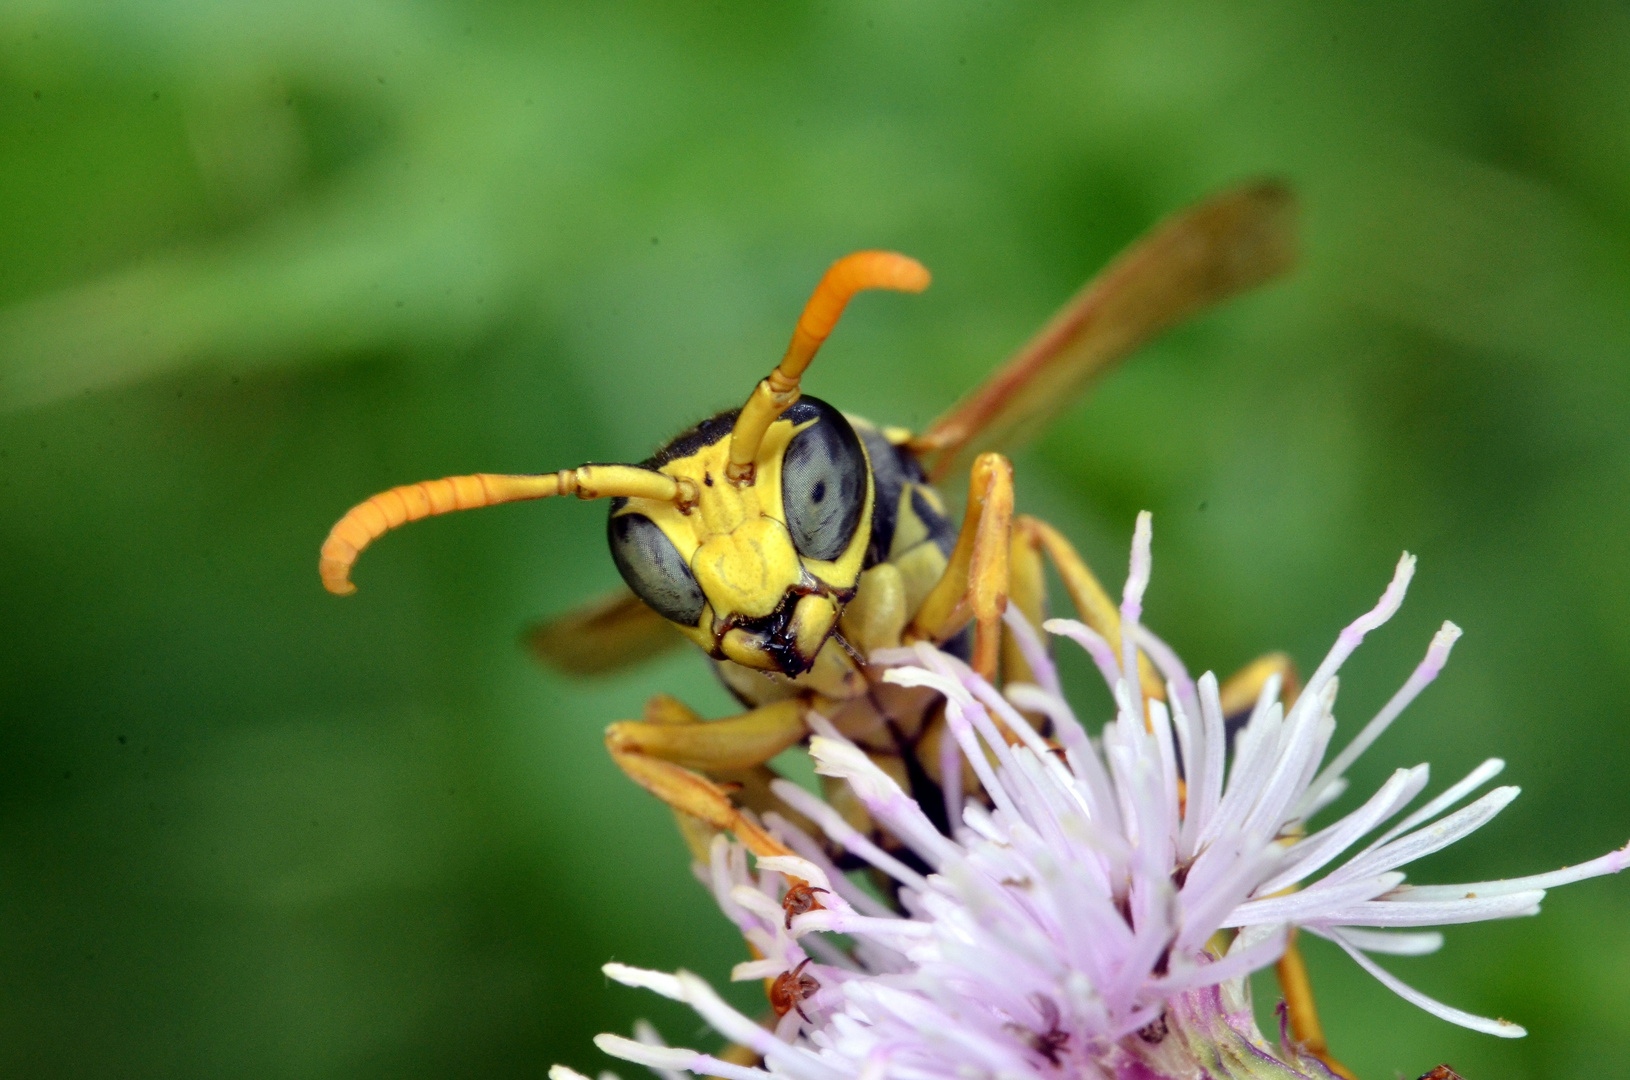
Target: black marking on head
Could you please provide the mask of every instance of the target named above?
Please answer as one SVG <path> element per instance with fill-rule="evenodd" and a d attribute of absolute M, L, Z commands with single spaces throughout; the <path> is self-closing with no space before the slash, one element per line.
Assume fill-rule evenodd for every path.
<path fill-rule="evenodd" d="M 783 413 L 783 417 L 804 428 L 791 439 L 782 457 L 781 481 L 784 516 L 795 547 L 804 558 L 826 561 L 836 559 L 849 547 L 865 509 L 868 465 L 858 436 L 843 415 L 821 400 L 805 396 Z"/>
<path fill-rule="evenodd" d="M 829 596 L 840 609 L 852 600 L 856 590 L 816 589 L 797 587 L 787 591 L 774 611 L 765 616 L 732 618 L 728 624 L 729 628 L 741 630 L 755 636 L 758 644 L 773 661 L 782 674 L 794 679 L 812 669 L 821 647 L 807 657 L 800 654 L 793 625 L 798 603 L 805 596 L 818 591 Z"/>
<path fill-rule="evenodd" d="M 732 626 L 760 637 L 760 645 L 784 675 L 794 678 L 805 673 L 813 666 L 814 656 L 803 658 L 798 652 L 791 626 L 797 603 L 802 597 L 797 590 L 788 590 L 775 610 L 768 615 L 755 618 L 734 619 Z"/>
<path fill-rule="evenodd" d="M 640 463 L 640 467 L 657 470 L 669 462 L 690 456 L 730 436 L 740 409 L 722 412 L 704 420 L 676 436 L 657 450 L 652 456 Z M 609 513 L 614 518 L 627 502 L 627 498 L 619 496 L 610 500 Z M 708 486 L 712 485 L 710 476 L 707 480 Z"/>
<path fill-rule="evenodd" d="M 701 588 L 675 546 L 655 523 L 641 513 L 613 515 L 608 522 L 608 541 L 615 564 L 630 589 L 663 618 L 684 626 L 697 626 L 706 603 Z"/>
<path fill-rule="evenodd" d="M 688 457 L 730 435 L 740 410 L 734 409 L 710 417 L 676 436 L 660 448 L 642 464 L 645 468 L 657 469 L 672 461 Z"/>

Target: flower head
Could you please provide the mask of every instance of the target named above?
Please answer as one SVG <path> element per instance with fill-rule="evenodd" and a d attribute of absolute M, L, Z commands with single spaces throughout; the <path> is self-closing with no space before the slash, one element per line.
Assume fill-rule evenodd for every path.
<path fill-rule="evenodd" d="M 1289 708 L 1271 678 L 1229 750 L 1216 677 L 1191 678 L 1174 653 L 1139 622 L 1150 569 L 1149 517 L 1139 517 L 1121 609 L 1123 652 L 1080 623 L 1055 619 L 1046 629 L 1084 646 L 1114 693 L 1118 711 L 1094 740 L 1076 719 L 1046 653 L 1021 617 L 1008 618 L 1037 681 L 999 691 L 955 658 L 924 645 L 875 657 L 892 683 L 931 687 L 946 700 L 948 837 L 892 778 L 818 716 L 810 749 L 820 773 L 845 780 L 876 821 L 930 870 L 926 875 L 873 844 L 825 803 L 793 784 L 778 781 L 777 793 L 839 845 L 894 881 L 900 909 L 881 903 L 838 870 L 818 841 L 772 815 L 766 824 L 798 857 L 759 858 L 750 870 L 744 850 L 718 837 L 704 877 L 760 958 L 737 966 L 736 979 L 788 977 L 795 1000 L 771 1032 L 733 1009 L 699 978 L 607 965 L 609 976 L 689 1003 L 723 1034 L 762 1057 L 763 1069 L 737 1065 L 688 1050 L 601 1035 L 602 1050 L 656 1068 L 755 1080 L 774 1074 L 805 1080 L 937 1080 L 950 1077 L 1158 1076 L 1329 1076 L 1288 1038 L 1273 1052 L 1253 1022 L 1244 976 L 1278 959 L 1293 927 L 1332 940 L 1390 989 L 1441 1018 L 1497 1036 L 1523 1035 L 1516 1024 L 1471 1015 L 1411 989 L 1378 965 L 1369 954 L 1415 955 L 1439 949 L 1443 936 L 1427 927 L 1535 914 L 1547 888 L 1626 867 L 1630 846 L 1576 867 L 1522 879 L 1439 886 L 1406 885 L 1403 867 L 1479 829 L 1516 796 L 1516 787 L 1497 787 L 1466 803 L 1504 767 L 1492 758 L 1412 812 L 1403 812 L 1429 785 L 1427 765 L 1396 770 L 1359 808 L 1316 830 L 1307 824 L 1346 788 L 1345 771 L 1440 671 L 1461 631 L 1445 622 L 1412 675 L 1341 753 L 1323 765 L 1336 725 L 1337 671 L 1367 635 L 1399 609 L 1415 565 L 1406 553 L 1378 605 L 1348 626 Z M 1167 701 L 1143 698 L 1137 672 L 1140 649 L 1167 681 Z M 823 891 L 819 903 L 782 907 L 789 879 Z M 955 784 L 965 760 L 985 796 L 964 801 Z M 1019 710 L 1048 718 L 1055 741 L 1040 736 Z"/>

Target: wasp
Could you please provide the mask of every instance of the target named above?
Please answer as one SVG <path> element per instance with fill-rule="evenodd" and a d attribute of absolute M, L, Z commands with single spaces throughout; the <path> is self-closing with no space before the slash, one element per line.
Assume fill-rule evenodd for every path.
<path fill-rule="evenodd" d="M 1003 618 L 1010 604 L 1036 630 L 1044 619 L 1047 565 L 1051 564 L 1080 619 L 1121 651 L 1118 609 L 1086 563 L 1059 531 L 1037 517 L 1016 513 L 1010 450 L 1074 401 L 1096 377 L 1176 322 L 1282 275 L 1294 263 L 1297 247 L 1295 198 L 1278 182 L 1257 181 L 1220 193 L 1165 220 L 1119 255 L 992 375 L 921 432 L 875 424 L 803 392 L 803 377 L 853 297 L 864 290 L 921 293 L 931 276 L 917 260 L 890 251 L 860 251 L 839 259 L 824 273 L 799 318 L 784 356 L 738 408 L 707 418 L 636 464 L 601 464 L 528 475 L 471 474 L 394 487 L 359 503 L 335 524 L 321 548 L 319 574 L 330 593 L 350 594 L 352 569 L 362 550 L 391 529 L 429 516 L 523 500 L 568 496 L 608 500 L 607 541 L 625 590 L 530 630 L 526 640 L 541 659 L 570 674 L 613 671 L 688 640 L 704 653 L 744 711 L 709 721 L 668 694 L 651 697 L 640 719 L 611 723 L 605 735 L 612 757 L 630 777 L 674 808 L 688 842 L 701 859 L 715 830 L 728 830 L 759 856 L 792 854 L 761 822 L 766 810 L 801 819 L 770 792 L 771 758 L 806 739 L 815 712 L 864 749 L 949 833 L 937 761 L 945 729 L 941 703 L 931 690 L 885 684 L 871 654 L 924 640 L 958 654 L 990 681 L 1024 681 L 1030 672 Z M 1287 702 L 1295 697 L 1297 677 L 1288 656 L 1264 655 L 1224 683 L 1221 702 L 1230 717 L 1246 713 L 1269 678 L 1281 678 Z M 1280 966 L 1293 1014 L 1319 1052 L 1324 1044 L 1295 946 Z M 870 828 L 864 809 L 842 786 L 828 786 L 828 800 L 862 832 Z M 820 905 L 808 883 L 789 878 L 787 918 Z M 968 481 L 959 523 L 940 486 L 966 469 Z M 1163 697 L 1161 682 L 1140 654 L 1142 693 Z M 793 971 L 781 994 L 794 1008 L 805 985 Z M 978 790 L 970 773 L 960 790 Z"/>
<path fill-rule="evenodd" d="M 1217 195 L 1159 224 L 1094 278 L 1030 341 L 981 385 L 921 433 L 871 423 L 801 391 L 804 375 L 851 299 L 862 290 L 923 291 L 930 273 L 914 259 L 892 252 L 861 250 L 828 268 L 801 314 L 784 357 L 738 409 L 715 415 L 680 434 L 639 464 L 596 464 L 532 475 L 472 474 L 396 487 L 363 501 L 340 519 L 321 548 L 319 572 L 329 592 L 351 594 L 350 572 L 361 551 L 390 529 L 433 515 L 517 501 L 569 495 L 608 500 L 607 546 L 627 589 L 578 613 L 540 625 L 528 637 L 538 655 L 571 673 L 598 673 L 650 656 L 685 638 L 701 649 L 745 711 L 709 722 L 670 696 L 654 697 L 639 720 L 611 724 L 606 741 L 620 767 L 667 802 L 717 827 L 749 827 L 722 794 L 760 811 L 770 804 L 765 763 L 808 735 L 807 713 L 817 711 L 874 756 L 927 808 L 944 817 L 935 768 L 942 729 L 931 692 L 882 684 L 866 658 L 877 650 L 926 640 L 958 653 L 988 678 L 1026 678 L 1025 663 L 1001 624 L 1009 603 L 1039 628 L 1045 601 L 1044 563 L 1052 563 L 1081 619 L 1120 648 L 1117 608 L 1068 540 L 1041 519 L 1015 514 L 1013 468 L 1002 453 L 1067 406 L 1095 376 L 1171 324 L 1283 273 L 1296 255 L 1294 200 L 1281 184 L 1260 181 Z M 1230 682 L 1231 699 L 1248 706 L 1265 676 L 1287 665 L 1270 656 Z M 937 485 L 967 465 L 967 505 L 959 525 Z M 1145 694 L 1161 695 L 1159 681 L 1146 666 Z"/>

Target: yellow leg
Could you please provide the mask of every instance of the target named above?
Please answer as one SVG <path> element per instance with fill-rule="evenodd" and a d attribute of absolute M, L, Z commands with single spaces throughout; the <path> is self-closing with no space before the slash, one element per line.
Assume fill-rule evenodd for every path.
<path fill-rule="evenodd" d="M 764 763 L 808 734 L 802 718 L 807 705 L 799 699 L 777 702 L 728 719 L 709 722 L 676 698 L 658 693 L 647 701 L 640 721 L 618 722 L 607 727 L 606 740 L 614 758 L 627 771 L 632 757 L 644 757 L 707 774 L 712 784 L 758 814 L 773 810 L 809 832 L 815 827 L 776 797 L 769 787 L 776 774 Z M 707 819 L 674 806 L 678 827 L 693 856 L 705 862 L 716 826 Z"/>
<path fill-rule="evenodd" d="M 608 733 L 607 744 L 614 762 L 633 780 L 679 813 L 697 819 L 711 827 L 731 832 L 753 853 L 760 856 L 785 856 L 793 853 L 737 808 L 723 788 L 697 773 L 667 760 L 640 752 L 612 739 Z"/>
<path fill-rule="evenodd" d="M 1040 519 L 1024 515 L 1014 521 L 1015 532 L 1032 536 L 1059 574 L 1081 621 L 1105 639 L 1118 656 L 1122 648 L 1119 610 L 1090 569 L 1066 538 L 1054 528 Z M 1145 698 L 1163 700 L 1165 695 L 1163 682 L 1147 656 L 1138 652 L 1139 676 Z"/>
<path fill-rule="evenodd" d="M 1281 675 L 1281 700 L 1287 709 L 1294 703 L 1300 691 L 1299 675 L 1293 660 L 1286 653 L 1274 652 L 1258 658 L 1227 679 L 1220 688 L 1220 700 L 1224 716 L 1231 719 L 1249 711 L 1255 704 L 1266 681 L 1273 675 Z"/>
<path fill-rule="evenodd" d="M 1012 539 L 1009 556 L 1010 576 L 1010 605 L 1017 607 L 1039 638 L 1044 639 L 1042 627 L 1046 614 L 1044 558 L 1039 538 L 1032 529 L 1022 528 L 1023 518 L 1015 518 L 1011 534 Z M 1034 675 L 1012 635 L 1004 631 L 1001 661 L 1003 682 L 1029 682 L 1034 680 Z"/>
<path fill-rule="evenodd" d="M 768 704 L 731 718 L 705 722 L 685 706 L 664 694 L 647 703 L 646 720 L 613 723 L 606 731 L 606 740 L 613 753 L 638 753 L 666 760 L 683 767 L 710 773 L 758 766 L 801 740 L 808 733 L 803 717 L 807 706 L 800 698 Z"/>
<path fill-rule="evenodd" d="M 1319 1019 L 1305 962 L 1296 943 L 1294 932 L 1284 954 L 1277 963 L 1276 971 L 1287 1006 L 1292 1037 L 1309 1053 L 1320 1060 L 1334 1073 L 1345 1080 L 1356 1080 L 1355 1075 L 1330 1054 L 1322 1026 Z"/>
<path fill-rule="evenodd" d="M 1006 458 L 994 454 L 986 481 L 984 503 L 976 531 L 968 586 L 976 627 L 972 667 L 987 679 L 995 680 L 1002 632 L 1001 620 L 1008 603 L 1011 584 L 1010 548 L 1014 498 L 1012 466 Z"/>
<path fill-rule="evenodd" d="M 1013 505 L 1013 476 L 1011 463 L 1001 455 L 987 452 L 976 459 L 970 477 L 968 505 L 958 539 L 944 572 L 923 602 L 906 635 L 909 640 L 945 641 L 973 619 L 976 626 L 972 667 L 986 678 L 995 678 L 1001 633 L 1001 618 L 1007 604 L 1010 579 L 1009 552 Z"/>
<path fill-rule="evenodd" d="M 1006 458 L 992 453 L 977 458 L 970 479 L 968 506 L 958 540 L 942 576 L 925 599 L 906 634 L 907 640 L 946 640 L 973 619 L 977 627 L 972 667 L 987 678 L 995 678 L 1001 639 L 1000 620 L 1015 587 L 1021 593 L 1026 616 L 1039 622 L 1044 592 L 1041 569 L 1042 555 L 1055 566 L 1082 621 L 1105 638 L 1118 653 L 1121 647 L 1119 611 L 1093 573 L 1062 534 L 1042 520 L 1027 515 L 1013 516 L 1012 469 Z M 1139 653 L 1139 676 L 1146 698 L 1164 699 L 1164 684 L 1146 655 Z M 1009 671 L 1015 674 L 1026 669 L 1015 648 L 1008 652 L 1018 664 Z"/>

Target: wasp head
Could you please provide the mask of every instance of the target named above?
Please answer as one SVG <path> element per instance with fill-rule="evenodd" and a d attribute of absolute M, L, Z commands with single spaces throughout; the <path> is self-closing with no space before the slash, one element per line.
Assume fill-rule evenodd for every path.
<path fill-rule="evenodd" d="M 613 501 L 607 532 L 612 555 L 627 584 L 642 599 L 716 658 L 793 677 L 807 672 L 834 629 L 845 605 L 853 597 L 869 541 L 873 488 L 870 466 L 861 440 L 840 412 L 818 399 L 803 396 L 770 425 L 760 445 L 752 479 L 744 484 L 727 477 L 729 442 L 736 413 L 720 414 L 676 438 L 643 466 L 673 478 L 695 493 L 695 505 L 632 497 Z"/>

